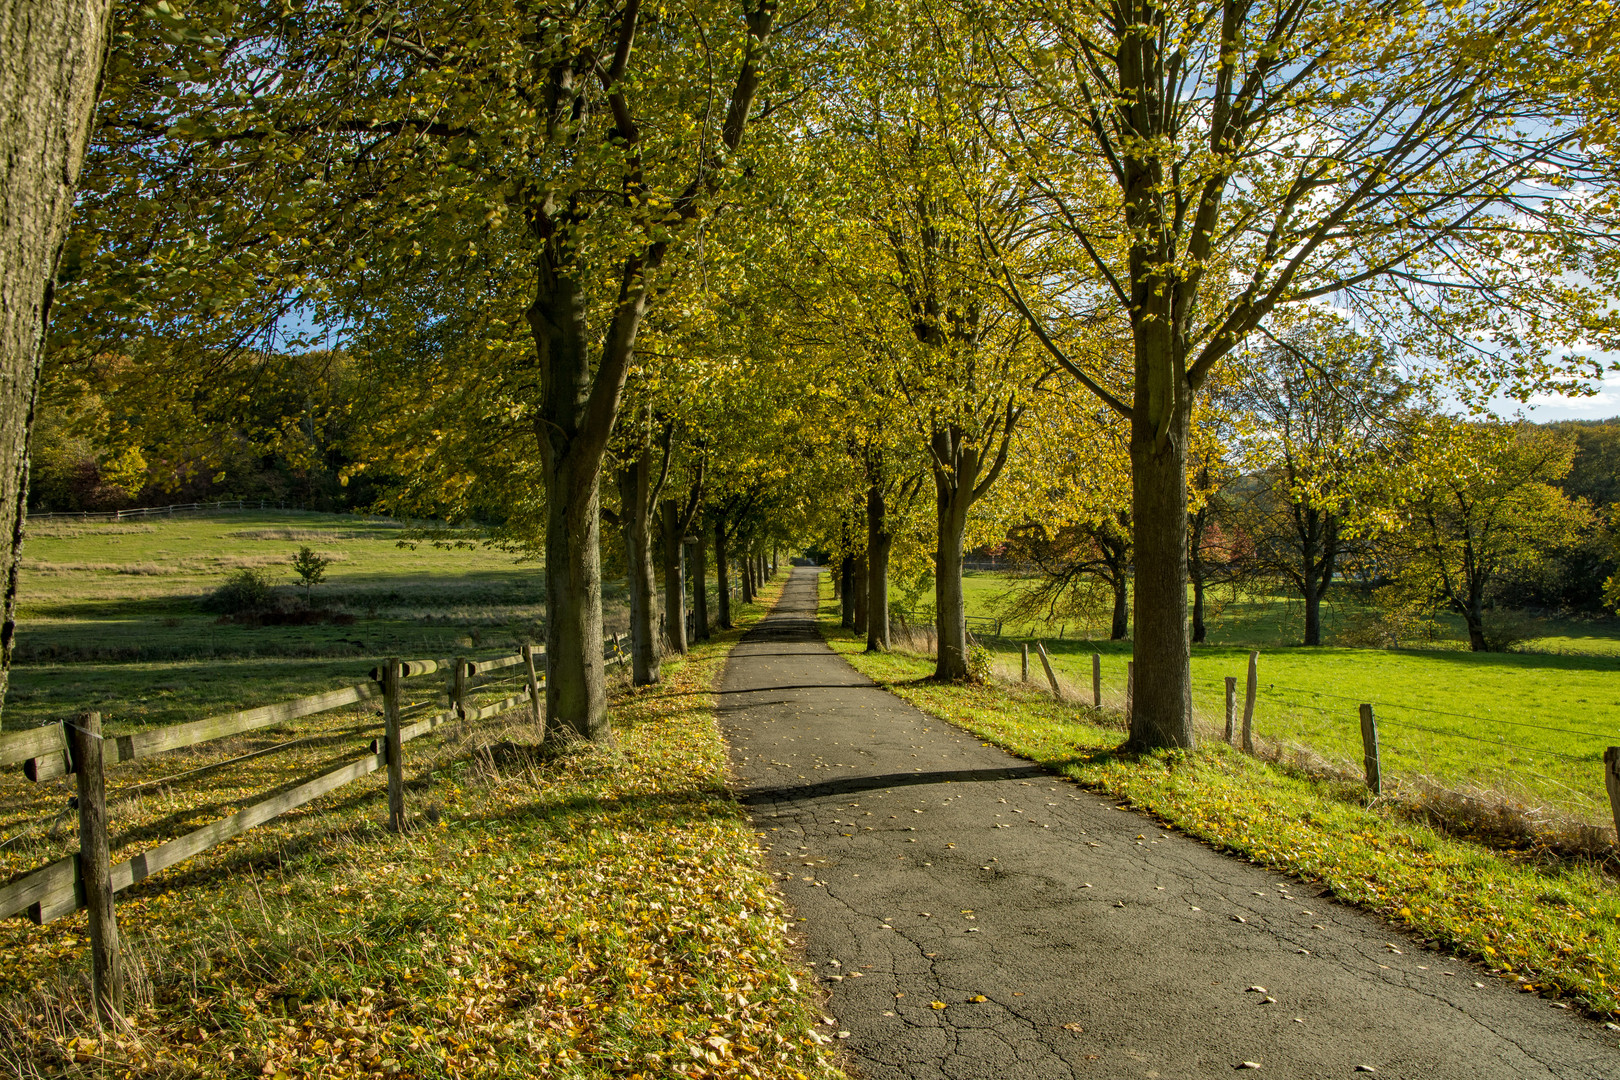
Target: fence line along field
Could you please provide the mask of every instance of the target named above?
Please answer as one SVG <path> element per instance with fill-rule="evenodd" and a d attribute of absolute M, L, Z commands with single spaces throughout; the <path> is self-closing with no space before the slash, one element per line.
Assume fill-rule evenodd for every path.
<path fill-rule="evenodd" d="M 1226 676 L 1244 678 L 1250 647 L 1261 647 L 1255 732 L 1262 748 L 1289 758 L 1302 751 L 1353 773 L 1361 769 L 1360 703 L 1376 706 L 1385 779 L 1422 781 L 1520 804 L 1533 815 L 1541 809 L 1609 829 L 1612 823 L 1603 777 L 1605 747 L 1620 744 L 1620 633 L 1611 620 L 1547 623 L 1548 637 L 1529 641 L 1522 652 L 1474 653 L 1447 647 L 1391 649 L 1289 646 L 1298 634 L 1274 608 L 1262 619 L 1257 604 L 1238 605 L 1212 622 L 1211 636 L 1222 644 L 1194 646 L 1192 660 L 1194 707 L 1209 731 L 1222 726 Z M 1022 643 L 1042 640 L 1058 675 L 1090 697 L 1093 653 L 1100 653 L 1106 703 L 1122 705 L 1132 643 L 1077 639 L 1082 629 L 1071 625 L 1059 641 L 1060 621 L 1035 624 L 1003 620 L 1005 638 L 984 638 L 1005 674 L 1018 672 Z M 1010 577 L 980 573 L 968 593 L 971 613 L 988 617 L 1003 610 Z"/>
<path fill-rule="evenodd" d="M 390 830 L 403 833 L 409 824 L 404 792 L 404 745 L 450 723 L 464 726 L 526 706 L 536 745 L 556 742 L 564 733 L 547 738 L 541 693 L 545 680 L 544 654 L 525 644 L 517 655 L 480 659 L 386 660 L 371 671 L 369 680 L 343 689 L 265 705 L 252 710 L 127 734 L 103 732 L 100 713 L 84 713 L 67 720 L 0 736 L 0 765 L 21 765 L 29 781 L 42 784 L 72 773 L 77 791 L 77 847 L 0 887 L 0 919 L 24 911 L 41 926 L 82 908 L 88 911 L 95 1005 L 104 1022 L 123 1012 L 123 984 L 115 894 L 380 770 L 386 769 Z M 314 775 L 283 783 L 276 792 L 260 794 L 235 812 L 147 848 L 119 863 L 111 861 L 106 769 L 256 732 L 282 733 L 289 722 L 381 699 L 382 732 L 355 758 L 358 744 L 343 748 Z M 182 784 L 204 769 L 171 767 L 156 784 Z M 244 756 L 270 754 L 309 741 L 307 737 L 280 740 Z M 627 655 L 616 636 L 605 643 L 605 658 L 623 663 Z M 339 733 L 353 737 L 366 727 L 362 724 Z M 129 796 L 127 784 L 114 795 Z"/>
<path fill-rule="evenodd" d="M 48 521 L 29 525 L 22 576 L 17 656 L 4 718 L 5 727 L 30 726 L 90 708 L 134 724 L 184 721 L 351 683 L 354 660 L 390 655 L 441 656 L 506 649 L 541 637 L 545 583 L 538 565 L 507 552 L 478 547 L 445 548 L 413 539 L 399 523 L 337 514 L 249 511 L 116 522 Z M 246 569 L 270 575 L 275 609 L 267 615 L 211 609 L 207 600 L 234 573 Z M 332 560 L 323 583 L 312 589 L 307 607 L 291 559 L 305 546 Z M 609 579 L 606 620 L 609 630 L 624 629 L 622 583 Z"/>

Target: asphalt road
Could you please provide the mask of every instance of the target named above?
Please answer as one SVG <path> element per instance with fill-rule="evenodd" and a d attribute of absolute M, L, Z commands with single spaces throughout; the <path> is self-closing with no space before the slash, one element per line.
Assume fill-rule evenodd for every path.
<path fill-rule="evenodd" d="M 721 705 L 737 794 L 749 807 L 783 892 L 797 910 L 807 958 L 829 995 L 826 1033 L 841 1040 L 849 1070 L 860 1077 L 981 1080 L 1068 1077 L 1203 1078 L 1250 1068 L 1278 1077 L 1525 1078 L 1620 1078 L 1618 1034 L 1454 959 L 1421 948 L 1400 932 L 1299 882 L 1224 856 L 924 714 L 875 686 L 827 648 L 814 628 L 816 570 L 796 567 L 778 608 L 735 648 L 725 675 Z"/>

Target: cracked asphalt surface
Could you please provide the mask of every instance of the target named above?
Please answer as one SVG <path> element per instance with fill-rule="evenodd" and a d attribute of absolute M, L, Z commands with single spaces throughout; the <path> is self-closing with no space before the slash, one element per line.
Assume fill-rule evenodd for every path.
<path fill-rule="evenodd" d="M 737 794 L 749 808 L 781 888 L 797 912 L 807 958 L 829 995 L 828 1010 L 851 1072 L 870 1079 L 909 1078 L 1213 1077 L 1253 1065 L 1279 1077 L 1507 1078 L 1620 1078 L 1620 1045 L 1614 1033 L 1459 961 L 1419 947 L 1399 931 L 1325 896 L 1322 890 L 1223 855 L 922 713 L 883 691 L 834 654 L 815 631 L 817 570 L 795 567 L 780 604 L 734 649 L 723 681 L 721 707 Z"/>

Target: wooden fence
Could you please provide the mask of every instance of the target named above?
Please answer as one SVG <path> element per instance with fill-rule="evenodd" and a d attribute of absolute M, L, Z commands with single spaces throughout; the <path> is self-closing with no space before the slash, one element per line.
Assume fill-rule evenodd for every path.
<path fill-rule="evenodd" d="M 319 797 L 380 770 L 386 770 L 390 827 L 399 832 L 405 827 L 403 745 L 455 720 L 466 724 L 526 706 L 539 735 L 545 735 L 541 688 L 545 683 L 545 651 L 525 644 L 518 653 L 490 659 L 387 660 L 371 670 L 369 680 L 344 688 L 202 720 L 123 735 L 104 735 L 99 713 L 0 736 L 0 767 L 19 766 L 34 783 L 70 774 L 77 776 L 80 833 L 78 851 L 0 886 L 0 919 L 21 913 L 41 925 L 83 908 L 89 910 L 93 984 L 98 1013 L 105 1018 L 121 1010 L 117 928 L 112 899 L 118 892 Z M 119 764 L 280 725 L 289 721 L 379 699 L 383 705 L 382 734 L 369 740 L 364 753 L 194 831 L 169 840 L 114 866 L 108 857 L 105 770 Z M 616 635 L 604 642 L 605 659 L 623 664 L 629 655 L 625 642 Z M 445 677 L 439 687 L 406 685 L 434 673 Z M 494 692 L 496 700 L 473 704 Z"/>

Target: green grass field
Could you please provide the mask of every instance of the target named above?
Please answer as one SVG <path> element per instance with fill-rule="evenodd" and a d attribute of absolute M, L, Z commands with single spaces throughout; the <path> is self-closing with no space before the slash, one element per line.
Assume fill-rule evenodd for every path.
<path fill-rule="evenodd" d="M 740 606 L 738 627 L 666 663 L 663 684 L 632 691 L 621 668 L 610 671 L 615 744 L 541 748 L 524 709 L 472 725 L 452 724 L 405 746 L 407 834 L 389 833 L 381 772 L 353 783 L 120 893 L 117 908 L 125 960 L 127 1025 L 104 1031 L 87 1012 L 86 916 L 81 912 L 37 928 L 23 919 L 0 920 L 0 1074 L 26 1080 L 144 1076 L 188 1080 L 228 1077 L 616 1077 L 703 1074 L 788 1080 L 839 1080 L 819 1020 L 820 990 L 790 943 L 793 923 L 764 870 L 747 813 L 724 791 L 726 759 L 714 694 L 727 652 L 765 606 Z M 115 862 L 358 753 L 377 712 L 362 706 L 115 767 L 108 775 Z M 71 777 L 33 786 L 14 769 L 0 774 L 0 881 L 61 856 L 78 840 L 65 805 Z M 291 736 L 314 736 L 277 754 L 238 759 Z M 279 687 L 254 685 L 261 699 Z"/>
<path fill-rule="evenodd" d="M 540 637 L 544 605 L 544 577 L 537 564 L 507 552 L 468 546 L 446 548 L 415 540 L 396 522 L 342 515 L 292 512 L 242 512 L 184 516 L 138 523 L 40 522 L 29 526 L 21 584 L 17 656 L 4 716 L 5 727 L 25 726 L 93 707 L 117 723 L 168 723 L 357 682 L 377 657 L 388 656 L 489 655 Z M 260 567 L 275 575 L 290 607 L 303 604 L 289 561 L 306 544 L 333 559 L 324 584 L 315 587 L 314 604 L 344 616 L 339 621 L 300 626 L 256 626 L 227 621 L 203 609 L 202 601 L 237 567 Z M 622 583 L 609 581 L 606 616 L 608 630 L 624 628 Z"/>
<path fill-rule="evenodd" d="M 1224 677 L 1237 676 L 1240 711 L 1249 648 L 1261 650 L 1255 732 L 1262 746 L 1285 757 L 1305 752 L 1347 772 L 1360 772 L 1362 752 L 1358 708 L 1363 701 L 1375 705 L 1385 775 L 1400 780 L 1428 779 L 1447 787 L 1478 791 L 1602 824 L 1611 821 L 1601 765 L 1604 747 L 1620 744 L 1620 629 L 1611 621 L 1548 621 L 1548 633 L 1520 652 L 1477 654 L 1462 649 L 1458 640 L 1442 640 L 1430 648 L 1392 650 L 1298 646 L 1299 610 L 1286 602 L 1253 600 L 1228 604 L 1210 626 L 1213 643 L 1193 648 L 1194 706 L 1206 732 L 1218 734 L 1224 725 Z M 1005 638 L 987 640 L 1005 676 L 1016 673 L 1022 641 L 1043 640 L 1061 677 L 1085 700 L 1091 700 L 1091 653 L 1101 652 L 1105 703 L 1122 705 L 1131 643 L 1079 640 L 1081 627 L 1058 625 L 1004 625 Z M 1009 577 L 977 571 L 966 578 L 970 615 L 993 615 L 1005 609 Z M 1037 661 L 1032 660 L 1033 678 L 1044 680 Z"/>

